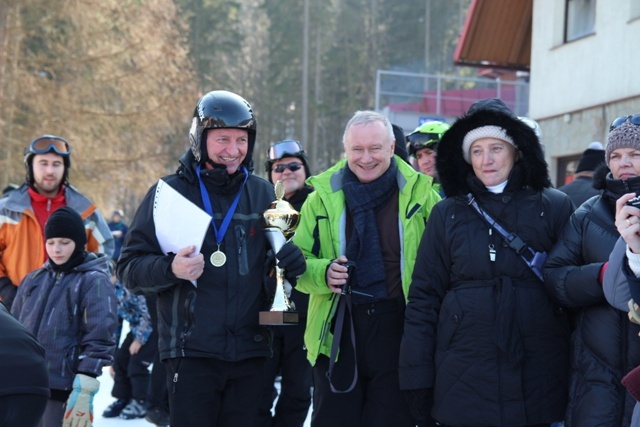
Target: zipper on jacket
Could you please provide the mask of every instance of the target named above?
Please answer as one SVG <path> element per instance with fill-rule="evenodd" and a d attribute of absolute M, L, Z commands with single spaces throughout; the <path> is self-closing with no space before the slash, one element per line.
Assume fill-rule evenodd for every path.
<path fill-rule="evenodd" d="M 248 252 L 246 248 L 246 233 L 244 227 L 241 225 L 237 225 L 235 228 L 237 243 L 238 241 L 238 255 L 239 273 L 242 277 L 249 273 L 248 260 Z"/>
<path fill-rule="evenodd" d="M 319 341 L 322 342 L 325 338 L 330 328 L 331 323 L 335 314 L 334 304 L 336 304 L 336 300 L 339 294 L 333 293 L 331 296 L 331 309 L 327 316 L 324 320 L 320 332 Z"/>
<path fill-rule="evenodd" d="M 64 273 L 58 272 L 55 275 L 55 279 L 51 285 L 45 291 L 47 296 L 42 300 L 43 304 L 40 310 L 35 324 L 34 325 L 34 335 L 38 338 L 41 323 L 48 305 L 51 294 L 54 288 L 60 279 L 63 274 Z M 55 301 L 53 307 L 58 301 Z"/>
<path fill-rule="evenodd" d="M 195 323 L 195 298 L 196 296 L 195 291 L 191 290 L 187 296 L 184 303 L 185 317 L 185 323 L 183 331 L 180 338 L 180 353 L 182 357 L 186 357 L 185 350 L 187 340 L 191 333 L 192 328 Z"/>

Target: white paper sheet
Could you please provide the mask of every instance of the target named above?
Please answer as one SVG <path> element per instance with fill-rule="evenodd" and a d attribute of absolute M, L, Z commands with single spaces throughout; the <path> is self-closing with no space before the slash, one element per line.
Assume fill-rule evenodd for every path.
<path fill-rule="evenodd" d="M 192 202 L 183 196 L 160 178 L 157 185 L 154 201 L 153 213 L 157 239 L 164 254 L 171 252 L 176 253 L 181 249 L 191 245 L 196 246 L 193 255 L 199 254 L 212 217 Z M 196 281 L 190 281 L 196 286 Z"/>

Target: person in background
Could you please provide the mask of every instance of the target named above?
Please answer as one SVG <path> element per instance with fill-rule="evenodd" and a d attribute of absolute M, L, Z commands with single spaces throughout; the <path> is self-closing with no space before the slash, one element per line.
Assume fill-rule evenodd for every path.
<path fill-rule="evenodd" d="M 434 178 L 434 186 L 443 198 L 445 196 L 441 191 L 436 168 L 437 148 L 440 141 L 445 132 L 449 129 L 449 125 L 443 122 L 437 121 L 430 121 L 419 126 L 410 134 L 406 137 L 409 153 L 416 161 L 419 171 Z"/>
<path fill-rule="evenodd" d="M 404 390 L 415 418 L 425 425 L 460 426 L 543 426 L 563 419 L 567 397 L 570 326 L 568 316 L 555 305 L 541 282 L 540 265 L 531 269 L 532 252 L 526 250 L 527 262 L 503 240 L 495 225 L 519 236 L 519 248 L 542 253 L 550 250 L 574 209 L 568 196 L 550 187 L 548 168 L 538 138 L 533 129 L 522 121 L 499 99 L 486 99 L 474 103 L 466 114 L 453 123 L 438 145 L 437 170 L 446 198 L 433 208 L 419 247 L 409 293 L 400 356 L 400 388 Z"/>
<path fill-rule="evenodd" d="M 31 332 L 12 316 L 4 304 L 0 301 L 0 366 L 2 366 L 2 379 L 0 383 L 0 426 L 10 427 L 14 426 L 27 427 L 37 427 L 45 410 L 50 393 L 48 376 L 45 359 L 45 351 Z"/>
<path fill-rule="evenodd" d="M 6 196 L 11 192 L 19 187 L 18 185 L 13 183 L 9 183 L 8 185 L 3 188 L 2 193 L 2 197 Z"/>
<path fill-rule="evenodd" d="M 114 288 L 110 281 L 108 256 L 85 251 L 87 239 L 82 217 L 70 206 L 63 206 L 54 211 L 44 226 L 48 259 L 44 266 L 28 274 L 20 284 L 11 312 L 39 341 L 45 350 L 51 396 L 47 403 L 40 427 L 51 427 L 90 426 L 93 418 L 93 399 L 99 388 L 97 377 L 101 375 L 103 367 L 112 364 L 116 346 L 114 335 L 117 323 L 117 302 Z"/>
<path fill-rule="evenodd" d="M 290 299 L 294 304 L 299 317 L 299 324 L 272 328 L 272 356 L 266 359 L 263 389 L 258 426 L 303 426 L 311 403 L 311 366 L 307 360 L 304 345 L 304 338 L 309 296 L 294 289 L 291 290 Z M 284 199 L 290 203 L 295 210 L 299 212 L 305 200 L 313 188 L 305 184 L 305 180 L 311 175 L 306 154 L 300 142 L 288 139 L 271 145 L 267 152 L 265 168 L 272 185 L 281 180 L 285 190 Z M 272 417 L 271 410 L 274 398 L 274 381 L 279 373 L 281 377 L 280 394 Z"/>
<path fill-rule="evenodd" d="M 594 140 L 583 153 L 579 161 L 574 174 L 574 179 L 569 183 L 559 187 L 558 190 L 562 191 L 570 196 L 577 208 L 587 200 L 594 196 L 601 195 L 602 191 L 593 187 L 594 181 L 593 182 L 594 173 L 599 167 L 605 163 L 605 150 L 600 142 Z"/>
<path fill-rule="evenodd" d="M 96 207 L 89 199 L 68 183 L 71 147 L 67 141 L 60 137 L 51 135 L 44 135 L 33 140 L 25 150 L 24 161 L 26 172 L 25 182 L 17 189 L 0 199 L 0 299 L 10 308 L 20 282 L 30 272 L 40 267 L 47 259 L 44 241 L 44 225 L 49 216 L 59 207 L 68 206 L 77 211 L 83 219 L 87 236 L 87 250 L 91 252 L 102 253 L 112 256 L 114 248 L 113 238 L 106 222 Z"/>
<path fill-rule="evenodd" d="M 130 329 L 124 340 L 116 351 L 114 363 L 111 368 L 114 381 L 111 395 L 117 399 L 103 413 L 103 418 L 110 418 L 119 417 L 125 419 L 145 418 L 147 407 L 147 396 L 150 380 L 150 374 L 149 369 L 157 353 L 157 335 L 151 323 L 151 318 L 145 297 L 141 295 L 135 295 L 128 291 L 121 282 L 116 279 L 114 262 L 111 281 L 114 286 L 118 300 L 118 315 L 120 319 L 128 322 Z"/>
<path fill-rule="evenodd" d="M 409 164 L 411 164 L 411 160 L 405 144 L 401 143 L 406 137 L 403 129 L 398 125 L 392 123 L 391 125 L 393 130 L 394 138 L 395 141 L 399 141 L 394 146 L 394 154 L 400 157 L 404 161 Z"/>
<path fill-rule="evenodd" d="M 394 154 L 395 139 L 391 124 L 385 116 L 373 111 L 357 111 L 347 124 L 342 138 L 346 157 L 323 173 L 309 178 L 308 183 L 315 188 L 302 207 L 300 224 L 293 239 L 307 257 L 308 270 L 298 279 L 297 290 L 310 294 L 309 310 L 305 335 L 306 354 L 313 367 L 314 388 L 312 426 L 415 426 L 406 401 L 398 388 L 398 352 L 403 329 L 405 301 L 417 250 L 417 243 L 432 208 L 440 199 L 427 176 L 420 174 Z"/>
<path fill-rule="evenodd" d="M 606 300 L 603 289 L 603 280 L 610 254 L 619 236 L 615 224 L 616 200 L 630 191 L 640 192 L 640 127 L 631 123 L 626 123 L 612 129 L 608 135 L 606 149 L 606 163 L 610 170 L 604 181 L 604 192 L 585 201 L 577 208 L 548 257 L 545 266 L 545 286 L 560 305 L 570 310 L 574 318 L 575 327 L 571 339 L 572 354 L 569 399 L 565 421 L 567 427 L 610 425 L 629 425 L 635 401 L 619 381 L 634 366 L 640 362 L 640 342 L 637 336 L 640 329 L 630 324 L 625 313 L 610 306 Z"/>
<path fill-rule="evenodd" d="M 120 252 L 126 235 L 128 230 L 127 226 L 123 220 L 124 215 L 122 210 L 116 209 L 112 214 L 111 220 L 108 224 L 109 228 L 111 231 L 114 240 L 115 246 L 113 255 L 113 259 L 117 261 L 120 255 Z"/>
<path fill-rule="evenodd" d="M 189 134 L 190 148 L 181 158 L 177 173 L 164 177 L 163 182 L 213 218 L 198 253 L 195 242 L 173 253 L 165 253 L 157 239 L 154 213 L 156 185 L 147 193 L 129 226 L 129 233 L 117 264 L 118 277 L 130 291 L 157 294 L 159 345 L 160 357 L 167 368 L 171 427 L 228 426 L 254 426 L 257 418 L 266 358 L 270 354 L 268 329 L 259 325 L 259 311 L 267 309 L 276 285 L 267 276 L 275 261 L 268 255 L 270 246 L 263 230 L 261 213 L 269 208 L 274 199 L 274 188 L 269 182 L 249 172 L 255 145 L 257 124 L 251 104 L 237 94 L 217 89 L 206 94 L 197 102 Z M 306 268 L 303 254 L 295 244 L 288 242 L 275 255 L 289 282 L 293 284 Z M 172 206 L 174 212 L 180 207 Z"/>

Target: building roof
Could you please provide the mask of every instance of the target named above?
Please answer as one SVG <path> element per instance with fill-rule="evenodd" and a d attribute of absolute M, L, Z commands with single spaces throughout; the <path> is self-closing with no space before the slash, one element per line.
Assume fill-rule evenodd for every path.
<path fill-rule="evenodd" d="M 454 64 L 467 66 L 501 68 L 516 70 L 529 71 L 530 67 L 532 27 L 532 6 L 533 0 L 472 0 L 469 10 L 454 57 Z"/>

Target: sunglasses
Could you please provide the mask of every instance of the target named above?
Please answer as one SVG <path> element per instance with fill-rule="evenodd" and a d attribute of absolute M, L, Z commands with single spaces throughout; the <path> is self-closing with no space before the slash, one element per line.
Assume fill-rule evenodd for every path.
<path fill-rule="evenodd" d="M 286 169 L 288 169 L 293 172 L 294 172 L 302 168 L 303 166 L 302 164 L 294 162 L 290 163 L 277 165 L 272 168 L 272 171 L 279 173 L 283 173 Z"/>
<path fill-rule="evenodd" d="M 610 131 L 620 126 L 628 121 L 629 122 L 635 125 L 640 125 L 640 114 L 637 114 L 633 115 L 621 116 L 613 120 L 610 126 L 609 131 Z"/>
<path fill-rule="evenodd" d="M 275 144 L 268 150 L 267 155 L 267 160 L 275 160 L 280 159 L 287 156 L 297 156 L 305 153 L 301 146 L 299 142 L 294 140 L 286 140 Z"/>
<path fill-rule="evenodd" d="M 28 151 L 35 154 L 44 154 L 48 153 L 53 152 L 64 157 L 69 156 L 71 149 L 67 141 L 59 137 L 53 136 L 44 136 L 34 139 L 30 144 Z"/>

